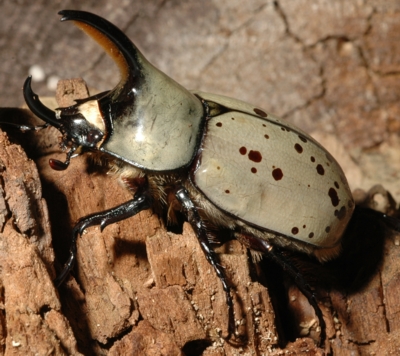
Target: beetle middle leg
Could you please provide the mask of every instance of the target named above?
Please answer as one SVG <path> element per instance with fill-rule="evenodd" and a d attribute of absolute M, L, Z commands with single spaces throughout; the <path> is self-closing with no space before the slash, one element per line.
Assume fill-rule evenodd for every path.
<path fill-rule="evenodd" d="M 212 249 L 210 246 L 205 225 L 201 218 L 197 209 L 191 199 L 188 192 L 185 188 L 179 188 L 175 194 L 177 200 L 181 203 L 187 218 L 194 230 L 197 238 L 208 262 L 211 264 L 222 284 L 226 297 L 226 301 L 228 308 L 229 327 L 228 328 L 228 340 L 235 330 L 234 322 L 233 303 L 230 292 L 230 288 L 226 279 L 225 273 L 222 266 L 217 261 L 216 253 Z"/>
<path fill-rule="evenodd" d="M 72 238 L 69 257 L 61 273 L 57 277 L 54 282 L 57 287 L 63 282 L 70 272 L 75 264 L 77 248 L 76 247 L 77 236 L 82 234 L 85 229 L 92 226 L 100 225 L 101 231 L 110 224 L 124 220 L 137 214 L 141 211 L 151 208 L 152 204 L 152 197 L 145 191 L 140 191 L 135 194 L 134 198 L 116 207 L 100 212 L 89 215 L 80 219 L 73 229 Z"/>

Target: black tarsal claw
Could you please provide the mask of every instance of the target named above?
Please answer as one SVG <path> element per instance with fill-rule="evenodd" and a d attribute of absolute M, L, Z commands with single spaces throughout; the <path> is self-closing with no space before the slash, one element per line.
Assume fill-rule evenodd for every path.
<path fill-rule="evenodd" d="M 110 222 L 111 223 L 121 221 L 133 216 L 141 211 L 151 207 L 151 197 L 145 192 L 137 195 L 131 200 L 111 209 L 101 212 L 89 215 L 79 220 L 79 221 L 75 226 L 72 233 L 72 238 L 70 251 L 70 255 L 63 269 L 54 282 L 57 287 L 63 282 L 70 272 L 75 264 L 77 251 L 76 244 L 78 236 L 83 234 L 84 230 L 89 227 L 97 225 L 101 225 L 105 222 Z"/>

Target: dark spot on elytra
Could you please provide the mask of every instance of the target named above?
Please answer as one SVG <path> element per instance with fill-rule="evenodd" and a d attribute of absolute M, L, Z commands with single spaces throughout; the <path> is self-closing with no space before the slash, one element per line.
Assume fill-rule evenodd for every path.
<path fill-rule="evenodd" d="M 252 167 L 251 170 L 251 172 L 255 174 L 256 172 L 257 174 L 257 169 L 254 167 Z"/>
<path fill-rule="evenodd" d="M 318 164 L 316 168 L 316 169 L 318 173 L 318 174 L 323 175 L 324 175 L 325 171 L 324 173 L 324 169 L 322 165 L 320 164 Z"/>
<path fill-rule="evenodd" d="M 220 166 L 217 166 L 217 169 L 220 170 Z"/>
<path fill-rule="evenodd" d="M 311 162 L 315 162 L 315 159 L 312 155 L 310 158 Z"/>
<path fill-rule="evenodd" d="M 334 188 L 330 188 L 328 192 L 328 194 L 331 199 L 332 204 L 334 207 L 338 206 L 339 202 L 339 198 L 337 192 Z"/>
<path fill-rule="evenodd" d="M 269 135 L 265 134 L 264 137 L 267 139 L 269 139 Z"/>
<path fill-rule="evenodd" d="M 229 194 L 231 192 L 229 190 L 225 190 L 225 193 Z"/>
<path fill-rule="evenodd" d="M 297 227 L 293 227 L 291 231 L 293 235 L 294 233 L 294 235 L 298 234 L 299 230 Z"/>
<path fill-rule="evenodd" d="M 297 143 L 296 143 L 294 147 L 295 149 L 298 153 L 302 153 L 303 151 L 303 149 L 301 145 Z"/>
<path fill-rule="evenodd" d="M 281 127 L 282 132 L 283 131 L 286 131 L 285 127 Z"/>
<path fill-rule="evenodd" d="M 266 127 L 266 125 L 264 124 L 261 125 L 264 127 Z"/>
<path fill-rule="evenodd" d="M 247 151 L 246 147 L 242 146 L 239 150 L 240 154 L 244 155 L 248 152 Z"/>
<path fill-rule="evenodd" d="M 305 144 L 307 141 L 307 140 L 304 136 L 298 135 L 298 136 L 302 142 L 303 141 Z"/>
<path fill-rule="evenodd" d="M 336 217 L 340 220 L 343 220 L 341 219 L 345 218 L 347 210 L 345 206 L 341 206 L 343 207 L 339 210 L 335 210 L 335 213 L 334 213 Z"/>
<path fill-rule="evenodd" d="M 253 109 L 256 114 L 262 117 L 266 117 L 268 116 L 267 113 L 264 112 L 264 111 L 257 108 L 255 108 Z"/>
<path fill-rule="evenodd" d="M 254 162 L 258 163 L 261 162 L 262 158 L 262 156 L 260 152 L 259 151 L 255 151 L 251 150 L 250 151 L 248 155 L 249 159 Z"/>
<path fill-rule="evenodd" d="M 232 116 L 231 120 L 235 120 L 234 116 L 233 118 Z"/>
<path fill-rule="evenodd" d="M 339 189 L 339 185 L 335 180 L 334 184 L 337 189 Z"/>
<path fill-rule="evenodd" d="M 325 232 L 328 233 L 329 233 L 331 228 L 332 227 L 328 226 L 325 228 Z"/>
<path fill-rule="evenodd" d="M 310 233 L 309 233 L 308 237 L 311 238 L 315 237 L 314 236 L 314 233 L 312 232 Z"/>
<path fill-rule="evenodd" d="M 303 225 L 303 228 L 306 228 L 306 225 Z"/>
<path fill-rule="evenodd" d="M 283 173 L 281 169 L 279 168 L 275 168 L 272 172 L 272 174 L 273 178 L 277 181 L 282 179 L 283 177 Z"/>
<path fill-rule="evenodd" d="M 218 127 L 222 127 L 222 123 L 221 122 L 217 122 L 219 123 L 216 123 L 217 128 Z"/>

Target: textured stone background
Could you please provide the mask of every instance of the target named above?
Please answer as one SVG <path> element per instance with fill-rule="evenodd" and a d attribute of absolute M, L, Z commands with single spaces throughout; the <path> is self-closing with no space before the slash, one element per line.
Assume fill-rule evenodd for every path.
<path fill-rule="evenodd" d="M 60 23 L 56 12 L 62 9 L 78 9 L 91 11 L 105 17 L 125 31 L 150 61 L 186 87 L 232 96 L 252 103 L 289 120 L 315 136 L 341 163 L 353 189 L 368 188 L 377 183 L 382 184 L 400 201 L 400 147 L 398 133 L 400 129 L 399 99 L 400 91 L 400 3 L 396 0 L 326 0 L 230 1 L 224 0 L 182 1 L 0 1 L 0 107 L 19 106 L 23 103 L 20 87 L 32 69 L 42 79 L 33 83 L 34 90 L 42 96 L 54 96 L 56 79 L 83 77 L 89 86 L 101 91 L 109 89 L 119 81 L 116 67 L 94 42 L 69 23 Z M 154 337 L 171 348 L 147 354 L 175 354 L 189 340 L 202 339 L 202 331 L 193 328 L 185 340 L 184 329 L 175 326 L 172 331 L 156 318 L 161 312 L 149 305 L 148 300 L 165 301 L 163 286 L 157 279 L 157 262 L 145 263 L 143 250 L 136 262 L 124 263 L 129 254 L 119 253 L 113 262 L 113 271 L 100 268 L 82 252 L 80 278 L 85 294 L 71 282 L 64 294 L 63 307 L 67 309 L 85 298 L 82 308 L 72 308 L 66 313 L 69 323 L 61 317 L 58 301 L 44 302 L 44 308 L 38 307 L 38 326 L 42 316 L 50 326 L 46 330 L 59 330 L 56 340 L 62 340 L 63 351 L 105 354 L 111 350 L 116 354 L 134 339 L 141 345 L 153 345 L 144 341 L 143 335 Z M 334 354 L 384 352 L 399 353 L 398 339 L 399 329 L 397 319 L 399 304 L 395 291 L 400 280 L 396 268 L 389 268 L 398 258 L 394 255 L 398 242 L 389 242 L 385 261 L 366 289 L 349 297 L 344 293 L 330 294 L 331 325 L 328 332 Z M 48 185 L 57 186 L 76 208 L 67 218 L 71 221 L 110 204 L 114 196 L 110 194 L 101 200 L 88 202 L 94 191 L 108 190 L 109 186 L 99 176 L 85 184 L 86 170 L 77 164 L 65 176 L 41 174 L 50 208 L 52 225 L 65 230 L 50 202 L 53 194 Z M 159 294 L 152 288 L 139 303 L 142 316 L 146 310 L 151 324 L 142 323 L 124 338 L 124 330 L 138 321 L 137 306 L 132 307 L 133 294 L 119 284 L 132 270 L 131 263 L 139 267 L 138 284 L 149 278 L 150 264 Z M 8 321 L 0 323 L 0 350 L 19 351 L 18 346 L 12 349 L 10 319 L 0 319 Z M 243 349 L 247 352 L 258 349 L 280 352 L 273 340 L 275 330 L 270 332 L 271 341 L 263 334 L 265 345 L 256 337 Z M 232 354 L 238 349 L 225 347 L 205 350 L 204 354 Z M 105 326 L 101 324 L 112 312 L 119 314 L 119 323 Z M 311 345 L 303 341 L 291 347 L 291 351 L 300 354 Z M 100 244 L 79 247 L 101 255 Z M 182 300 L 183 292 L 177 288 L 164 293 L 176 295 L 175 300 Z M 129 222 L 110 228 L 113 233 L 129 228 Z M 89 315 L 83 327 L 74 315 Z M 158 242 L 148 242 L 147 249 L 156 253 Z M 140 233 L 144 236 L 155 235 L 146 225 Z M 17 245 L 14 257 L 6 259 L 11 265 L 21 251 Z M 154 219 L 142 214 L 135 222 Z M 3 286 L 16 280 L 11 278 L 2 280 Z M 96 275 L 94 286 L 85 280 Z M 175 344 L 168 344 L 175 329 Z M 52 260 L 51 252 L 47 252 L 46 261 Z M 100 305 L 105 315 L 96 313 Z M 136 241 L 129 249 L 137 251 Z M 163 310 L 173 311 L 168 303 Z M 179 285 L 180 281 L 172 280 L 171 285 Z M 47 278 L 47 287 L 51 289 L 51 280 Z M 133 285 L 132 290 L 139 290 L 141 286 Z M 3 341 L 10 347 L 1 349 Z M 118 199 L 127 198 L 122 192 Z M 353 259 L 352 264 L 363 263 Z M 125 293 L 118 299 L 122 288 Z M 106 299 L 112 303 L 101 304 Z"/>

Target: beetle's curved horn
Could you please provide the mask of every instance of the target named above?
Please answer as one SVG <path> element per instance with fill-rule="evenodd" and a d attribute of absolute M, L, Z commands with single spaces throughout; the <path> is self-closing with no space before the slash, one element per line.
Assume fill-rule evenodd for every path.
<path fill-rule="evenodd" d="M 122 31 L 106 20 L 91 13 L 72 10 L 63 10 L 58 13 L 62 16 L 61 21 L 71 21 L 100 44 L 113 59 L 120 69 L 121 79 L 118 85 L 103 96 L 95 98 L 84 106 L 79 103 L 74 108 L 78 114 L 90 121 L 99 131 L 96 135 L 99 139 L 94 147 L 102 151 L 135 166 L 155 171 L 168 171 L 184 167 L 190 163 L 193 158 L 200 141 L 205 110 L 201 101 L 194 95 L 152 65 Z M 80 141 L 82 146 L 93 148 L 87 139 Z M 67 115 L 66 111 L 61 109 L 61 118 Z M 64 130 L 71 136 L 71 130 Z M 99 115 L 93 115 L 94 111 Z"/>
<path fill-rule="evenodd" d="M 23 92 L 24 98 L 29 108 L 34 114 L 47 123 L 53 126 L 58 129 L 62 128 L 61 127 L 61 121 L 57 120 L 55 112 L 45 106 L 39 99 L 38 95 L 34 93 L 31 87 L 31 82 L 32 78 L 30 75 L 25 81 L 23 88 Z"/>
<path fill-rule="evenodd" d="M 88 12 L 73 10 L 61 10 L 58 14 L 62 16 L 61 21 L 72 21 L 77 26 L 94 39 L 98 44 L 102 46 L 119 67 L 121 76 L 121 80 L 115 89 L 110 92 L 110 96 L 114 98 L 118 96 L 125 96 L 132 88 L 132 81 L 140 79 L 140 63 L 144 58 L 137 48 L 125 34 L 117 27 L 108 21 L 94 14 Z"/>
<path fill-rule="evenodd" d="M 205 122 L 205 108 L 201 100 L 152 65 L 140 52 L 127 36 L 115 26 L 103 18 L 88 12 L 69 10 L 59 11 L 62 21 L 72 21 L 80 28 L 99 43 L 118 65 L 121 75 L 120 83 L 112 90 L 86 99 L 66 108 L 59 108 L 54 112 L 44 106 L 30 87 L 30 78 L 25 82 L 24 95 L 30 109 L 43 120 L 60 130 L 63 135 L 63 146 L 76 149 L 80 147 L 87 150 L 100 150 L 132 165 L 154 171 L 169 171 L 182 168 L 190 164 L 200 143 L 202 128 Z M 68 164 L 71 153 L 64 164 L 57 162 L 51 166 L 57 169 L 64 169 Z"/>

